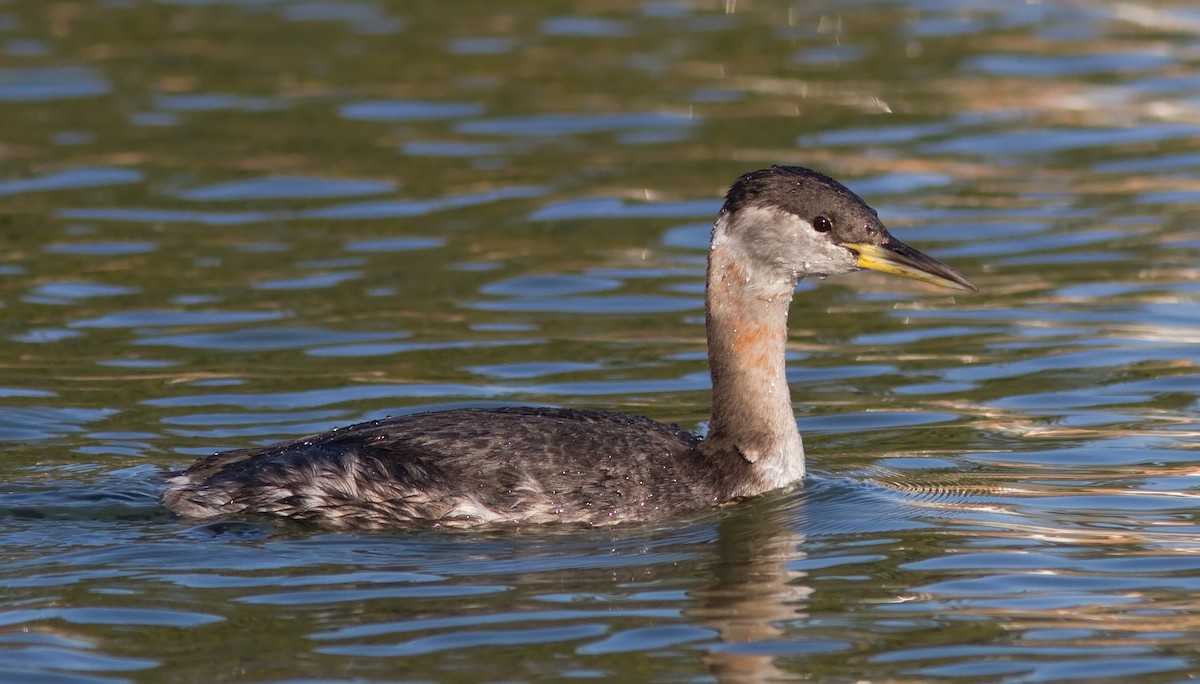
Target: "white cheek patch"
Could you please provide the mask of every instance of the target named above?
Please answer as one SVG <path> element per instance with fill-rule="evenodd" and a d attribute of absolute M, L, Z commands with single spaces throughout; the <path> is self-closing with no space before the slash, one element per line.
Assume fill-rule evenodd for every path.
<path fill-rule="evenodd" d="M 804 277 L 837 275 L 858 270 L 857 259 L 853 252 L 832 242 L 821 234 L 812 231 L 819 238 L 808 243 L 808 257 L 805 261 L 804 268 Z"/>
<path fill-rule="evenodd" d="M 749 271 L 768 268 L 773 269 L 779 276 L 795 281 L 808 277 L 835 275 L 858 270 L 856 257 L 851 251 L 837 244 L 829 234 L 819 232 L 807 221 L 794 214 L 776 208 L 744 207 L 733 215 L 725 214 L 718 219 L 713 232 L 713 249 L 728 249 L 736 245 L 739 263 Z"/>

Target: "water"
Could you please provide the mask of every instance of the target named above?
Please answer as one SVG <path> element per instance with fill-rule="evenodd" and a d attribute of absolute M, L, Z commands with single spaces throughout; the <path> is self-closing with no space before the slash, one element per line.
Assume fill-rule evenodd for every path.
<path fill-rule="evenodd" d="M 1200 196 L 1199 13 L 1186 3 L 694 2 L 537 3 L 261 2 L 9 2 L 0 5 L 0 513 L 0 681 L 52 683 L 624 680 L 629 681 L 1178 681 L 1195 676 L 1200 561 L 1195 502 L 1200 491 L 1200 246 L 1192 204 Z M 155 503 L 164 471 L 216 450 L 291 437 L 368 418 L 447 406 L 533 403 L 629 411 L 700 430 L 709 409 L 701 308 L 705 240 L 722 190 L 740 173 L 781 161 L 821 168 L 864 195 L 900 237 L 961 269 L 983 292 L 967 296 L 871 273 L 803 283 L 793 304 L 789 377 L 813 472 L 803 489 L 660 525 L 618 529 L 336 534 L 258 519 L 181 524 Z"/>

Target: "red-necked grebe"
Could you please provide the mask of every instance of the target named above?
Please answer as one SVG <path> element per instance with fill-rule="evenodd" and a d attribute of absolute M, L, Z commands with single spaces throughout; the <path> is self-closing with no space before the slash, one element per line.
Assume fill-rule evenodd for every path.
<path fill-rule="evenodd" d="M 869 268 L 964 291 L 976 287 L 953 269 L 893 238 L 864 200 L 833 179 L 805 168 L 779 166 L 746 174 L 729 189 L 712 231 L 706 286 L 706 321 L 713 392 L 710 428 L 705 438 L 643 417 L 552 408 L 462 409 L 423 413 L 368 422 L 277 445 L 224 452 L 201 460 L 170 478 L 162 502 L 183 518 L 200 519 L 226 515 L 271 514 L 344 529 L 416 526 L 467 527 L 486 524 L 555 523 L 607 524 L 660 519 L 767 492 L 799 481 L 805 474 L 804 454 L 785 375 L 788 308 L 799 280 Z"/>

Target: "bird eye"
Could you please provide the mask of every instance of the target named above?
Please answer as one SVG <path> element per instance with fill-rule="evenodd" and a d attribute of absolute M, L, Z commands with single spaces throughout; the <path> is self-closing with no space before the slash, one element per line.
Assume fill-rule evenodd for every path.
<path fill-rule="evenodd" d="M 819 232 L 824 233 L 828 232 L 833 229 L 832 222 L 826 216 L 818 216 L 812 221 L 813 228 Z"/>

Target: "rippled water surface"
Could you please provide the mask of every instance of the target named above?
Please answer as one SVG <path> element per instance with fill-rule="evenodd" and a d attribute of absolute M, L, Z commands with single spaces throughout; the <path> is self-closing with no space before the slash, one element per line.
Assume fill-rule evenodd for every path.
<path fill-rule="evenodd" d="M 123 682 L 644 681 L 1179 681 L 1200 673 L 1200 530 L 1195 509 L 1200 486 L 1200 232 L 1200 13 L 1185 2 L 772 2 L 749 0 L 585 3 L 7 0 L 0 12 L 0 681 L 84 684 Z M 610 529 L 338 534 L 252 518 L 197 525 L 174 520 L 156 501 L 165 471 L 217 450 L 269 442 L 374 417 L 448 406 L 540 404 L 632 412 L 703 431 L 709 404 L 701 288 L 709 227 L 724 188 L 740 173 L 775 163 L 805 164 L 837 176 L 869 200 L 897 235 L 961 269 L 983 292 L 966 296 L 872 273 L 801 284 L 791 311 L 789 378 L 813 473 L 802 489 L 655 526 Z"/>

